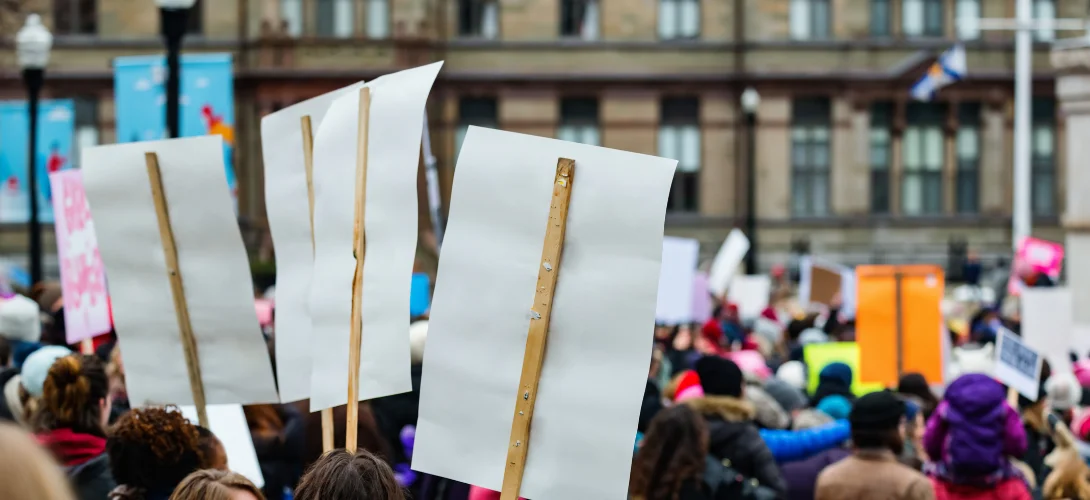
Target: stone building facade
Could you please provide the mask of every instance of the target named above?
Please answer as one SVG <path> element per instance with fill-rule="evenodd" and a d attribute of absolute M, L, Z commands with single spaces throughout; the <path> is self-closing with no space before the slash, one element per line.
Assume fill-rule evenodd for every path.
<path fill-rule="evenodd" d="M 746 217 L 747 127 L 739 96 L 749 86 L 762 96 L 756 111 L 756 210 L 763 267 L 783 261 L 792 250 L 807 249 L 849 263 L 928 261 L 945 262 L 951 241 L 962 241 L 986 254 L 1009 253 L 1013 171 L 1013 35 L 1002 32 L 981 32 L 960 19 L 1014 16 L 1014 0 L 200 0 L 186 52 L 233 52 L 236 63 L 237 167 L 240 179 L 240 209 L 245 222 L 260 234 L 264 210 L 259 131 L 260 117 L 279 108 L 362 79 L 437 60 L 447 61 L 429 102 L 429 121 L 446 200 L 460 139 L 468 125 L 488 126 L 679 158 L 666 232 L 699 238 L 707 255 Z M 79 100 L 79 125 L 96 130 L 98 142 L 114 142 L 112 57 L 161 52 L 157 11 L 152 0 L 18 0 L 0 21 L 0 100 L 23 97 L 10 40 L 26 12 L 40 12 L 57 35 L 45 93 Z M 1079 34 L 1042 32 L 1035 35 L 1033 143 L 1034 234 L 1059 241 L 1063 236 L 1065 120 L 1055 101 L 1055 78 L 1048 57 L 1050 39 Z M 938 54 L 960 39 L 965 40 L 969 78 L 940 92 L 932 103 L 912 102 L 908 91 Z M 1084 18 L 1089 0 L 1034 0 L 1035 15 Z M 3 228 L 0 250 L 22 249 L 19 228 Z"/>

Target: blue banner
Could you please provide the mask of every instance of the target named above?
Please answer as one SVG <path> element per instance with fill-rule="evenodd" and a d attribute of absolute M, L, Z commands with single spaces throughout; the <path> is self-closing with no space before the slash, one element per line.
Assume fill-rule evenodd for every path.
<path fill-rule="evenodd" d="M 232 166 L 232 152 L 234 144 L 234 109 L 232 59 L 231 54 L 188 54 L 181 57 L 180 137 L 219 135 L 223 137 L 225 146 L 224 156 L 228 186 L 236 194 L 237 185 Z M 114 59 L 117 142 L 133 142 L 167 138 L 165 96 L 166 75 L 165 58 L 161 56 L 129 56 Z"/>
<path fill-rule="evenodd" d="M 28 169 L 29 115 L 27 102 L 0 102 L 0 180 L 3 184 L 0 188 L 0 223 L 25 223 L 29 221 L 30 201 Z M 46 100 L 40 102 L 39 109 L 35 167 L 38 193 L 39 221 L 47 223 L 53 223 L 52 196 L 48 174 L 70 167 L 74 133 L 74 105 L 72 100 Z"/>

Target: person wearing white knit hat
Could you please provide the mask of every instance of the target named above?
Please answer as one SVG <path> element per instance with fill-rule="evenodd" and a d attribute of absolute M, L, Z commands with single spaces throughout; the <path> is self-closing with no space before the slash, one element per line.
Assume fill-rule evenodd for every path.
<path fill-rule="evenodd" d="M 806 392 L 807 384 L 807 374 L 805 364 L 799 361 L 794 360 L 787 362 L 780 366 L 776 373 L 776 377 L 793 387 Z"/>

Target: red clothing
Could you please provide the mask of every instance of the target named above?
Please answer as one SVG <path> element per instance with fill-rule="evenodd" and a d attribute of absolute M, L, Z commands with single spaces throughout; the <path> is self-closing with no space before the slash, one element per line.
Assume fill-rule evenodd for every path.
<path fill-rule="evenodd" d="M 941 481 L 935 478 L 931 478 L 935 493 L 935 500 L 1033 500 L 1025 482 L 1020 479 L 1009 479 L 999 483 L 993 490 L 984 490 L 977 488 L 955 485 Z"/>
<path fill-rule="evenodd" d="M 70 429 L 57 429 L 35 435 L 40 445 L 50 450 L 55 458 L 64 466 L 68 467 L 80 465 L 105 453 L 106 443 L 106 438 L 87 434 L 77 433 Z"/>
<path fill-rule="evenodd" d="M 471 486 L 468 498 L 468 500 L 499 500 L 501 495 L 500 493 L 476 486 Z"/>

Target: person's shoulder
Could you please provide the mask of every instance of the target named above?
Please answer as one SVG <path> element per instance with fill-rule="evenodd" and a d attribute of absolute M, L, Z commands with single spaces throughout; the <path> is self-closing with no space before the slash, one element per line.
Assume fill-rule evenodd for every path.
<path fill-rule="evenodd" d="M 855 458 L 849 455 L 843 459 L 824 467 L 818 476 L 818 482 L 819 486 L 823 481 L 835 481 L 842 476 L 846 474 L 851 474 L 855 466 Z"/>

